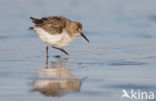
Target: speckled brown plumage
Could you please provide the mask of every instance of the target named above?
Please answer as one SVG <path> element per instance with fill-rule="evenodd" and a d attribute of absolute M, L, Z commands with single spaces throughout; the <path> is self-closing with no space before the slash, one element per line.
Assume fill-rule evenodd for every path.
<path fill-rule="evenodd" d="M 54 16 L 50 17 L 44 17 L 40 19 L 35 18 L 31 17 L 30 17 L 33 23 L 35 23 L 37 27 L 41 27 L 46 31 L 51 34 L 61 34 L 64 28 L 66 28 L 67 23 L 72 21 L 70 21 L 70 20 L 61 16 Z"/>

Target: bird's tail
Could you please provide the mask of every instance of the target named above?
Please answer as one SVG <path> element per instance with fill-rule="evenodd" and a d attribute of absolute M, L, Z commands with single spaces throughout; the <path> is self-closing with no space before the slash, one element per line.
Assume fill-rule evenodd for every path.
<path fill-rule="evenodd" d="M 33 23 L 38 24 L 42 22 L 42 20 L 32 17 L 29 18 L 31 19 Z"/>
<path fill-rule="evenodd" d="M 34 27 L 30 27 L 29 26 L 28 31 L 33 31 Z"/>

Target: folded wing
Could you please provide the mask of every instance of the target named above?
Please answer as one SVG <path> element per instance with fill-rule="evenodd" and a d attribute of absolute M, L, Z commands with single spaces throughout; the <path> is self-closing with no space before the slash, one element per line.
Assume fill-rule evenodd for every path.
<path fill-rule="evenodd" d="M 66 21 L 67 19 L 63 17 L 54 16 L 52 17 L 44 17 L 40 19 L 35 18 L 31 17 L 30 17 L 32 21 L 32 22 L 36 24 L 36 25 L 34 26 L 39 27 L 43 29 L 50 34 L 61 34 L 63 30 L 66 26 Z"/>

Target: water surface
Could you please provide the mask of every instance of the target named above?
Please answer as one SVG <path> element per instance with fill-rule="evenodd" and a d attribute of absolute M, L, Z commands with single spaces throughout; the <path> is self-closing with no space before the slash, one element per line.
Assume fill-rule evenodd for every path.
<path fill-rule="evenodd" d="M 156 38 L 155 31 L 156 24 L 155 20 L 156 14 L 156 1 L 152 0 L 149 1 L 145 0 L 130 0 L 132 1 L 124 0 L 95 0 L 91 1 L 87 0 L 81 0 L 77 1 L 69 0 L 64 1 L 60 0 L 16 0 L 8 1 L 10 0 L 0 0 L 0 14 L 1 12 L 0 21 L 0 63 L 0 99 L 3 101 L 25 101 L 29 100 L 38 101 L 49 101 L 53 100 L 64 101 L 84 101 L 88 100 L 93 101 L 97 100 L 100 101 L 116 101 L 129 100 L 127 99 L 121 99 L 122 89 L 130 90 L 131 89 L 156 92 L 156 80 L 155 82 L 156 74 L 156 51 Z M 35 17 L 52 16 L 55 15 L 60 15 L 82 22 L 84 32 L 90 41 L 89 45 L 82 37 L 78 37 L 75 41 L 65 48 L 70 54 L 69 56 L 65 55 L 59 51 L 51 48 L 49 50 L 50 57 L 48 61 L 50 65 L 46 66 L 46 55 L 45 49 L 46 45 L 41 41 L 39 39 L 35 33 L 27 31 L 28 27 L 33 26 L 29 18 L 31 16 Z M 54 55 L 61 55 L 61 58 L 55 58 Z"/>

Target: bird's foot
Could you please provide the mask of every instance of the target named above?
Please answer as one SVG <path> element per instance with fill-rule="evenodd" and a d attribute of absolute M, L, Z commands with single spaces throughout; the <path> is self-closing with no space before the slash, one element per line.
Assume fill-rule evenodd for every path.
<path fill-rule="evenodd" d="M 60 55 L 56 55 L 53 57 L 57 58 L 61 58 L 61 56 Z"/>

